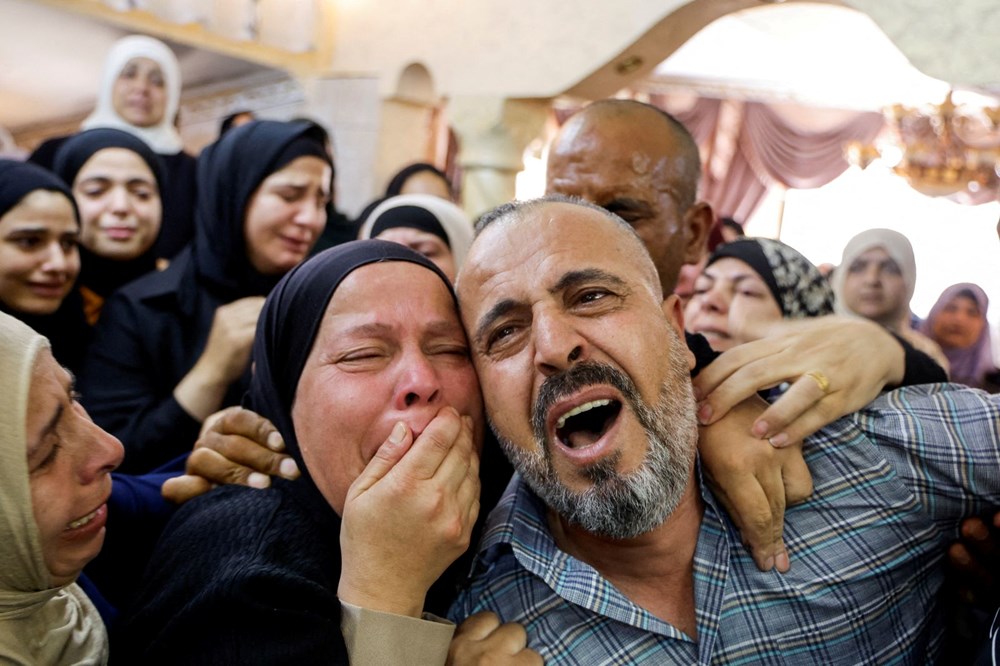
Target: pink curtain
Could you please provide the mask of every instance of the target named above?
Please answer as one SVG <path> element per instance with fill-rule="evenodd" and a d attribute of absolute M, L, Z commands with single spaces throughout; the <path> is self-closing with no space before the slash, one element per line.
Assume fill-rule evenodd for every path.
<path fill-rule="evenodd" d="M 843 154 L 844 144 L 853 140 L 869 144 L 882 129 L 884 122 L 879 113 L 844 114 L 834 126 L 804 129 L 789 121 L 767 105 L 753 102 L 728 102 L 733 108 L 729 127 L 720 128 L 722 101 L 702 97 L 686 109 L 672 108 L 666 95 L 650 95 L 650 103 L 669 111 L 689 129 L 702 149 L 703 167 L 701 197 L 712 205 L 717 215 L 744 221 L 754 212 L 772 185 L 778 184 L 791 188 L 815 188 L 830 182 L 846 170 L 848 164 Z M 728 141 L 735 141 L 735 149 L 727 152 L 718 148 L 728 132 Z"/>
<path fill-rule="evenodd" d="M 872 142 L 884 125 L 883 117 L 877 113 L 858 113 L 841 125 L 822 131 L 804 131 L 792 125 L 764 104 L 749 102 L 745 104 L 743 132 L 740 143 L 741 150 L 757 172 L 763 172 L 786 187 L 800 189 L 816 188 L 829 183 L 845 171 L 849 165 L 844 156 L 844 146 L 849 141 L 855 140 L 867 144 Z"/>

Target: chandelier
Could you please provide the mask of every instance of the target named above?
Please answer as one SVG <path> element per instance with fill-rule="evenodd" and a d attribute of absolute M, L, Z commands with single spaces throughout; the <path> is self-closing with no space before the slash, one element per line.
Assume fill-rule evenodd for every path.
<path fill-rule="evenodd" d="M 980 203 L 996 200 L 1000 183 L 1000 107 L 955 104 L 950 90 L 942 103 L 917 107 L 909 107 L 897 104 L 882 110 L 887 122 L 887 130 L 873 146 L 851 141 L 845 148 L 846 156 L 850 163 L 864 168 L 877 158 L 908 182 L 915 189 L 929 196 L 948 196 L 965 203 Z"/>

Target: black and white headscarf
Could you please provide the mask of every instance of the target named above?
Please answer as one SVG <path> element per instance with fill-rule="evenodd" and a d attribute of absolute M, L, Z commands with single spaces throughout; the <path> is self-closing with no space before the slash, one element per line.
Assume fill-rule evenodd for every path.
<path fill-rule="evenodd" d="M 724 257 L 732 257 L 745 262 L 764 280 L 782 311 L 783 317 L 791 319 L 822 316 L 833 313 L 833 292 L 827 280 L 812 263 L 796 250 L 779 241 L 765 238 L 743 238 L 719 246 L 711 255 L 706 266 Z"/>

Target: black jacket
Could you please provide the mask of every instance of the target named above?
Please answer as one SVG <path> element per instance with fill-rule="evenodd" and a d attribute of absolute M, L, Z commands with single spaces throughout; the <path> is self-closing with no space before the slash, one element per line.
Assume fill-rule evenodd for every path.
<path fill-rule="evenodd" d="M 190 250 L 179 255 L 166 271 L 147 275 L 119 290 L 106 302 L 79 379 L 82 401 L 96 423 L 123 441 L 126 453 L 120 472 L 144 473 L 191 449 L 200 429 L 200 423 L 188 414 L 172 396 L 173 390 L 194 365 L 204 350 L 216 308 L 228 301 L 200 281 L 195 274 Z M 230 387 L 222 406 L 238 404 L 249 380 L 245 377 Z"/>
<path fill-rule="evenodd" d="M 112 664 L 348 664 L 347 653 L 340 629 L 340 604 L 336 594 L 340 575 L 339 518 L 314 489 L 301 483 L 276 480 L 273 487 L 263 491 L 230 485 L 193 500 L 180 509 L 163 534 L 134 608 L 123 616 L 111 639 Z"/>

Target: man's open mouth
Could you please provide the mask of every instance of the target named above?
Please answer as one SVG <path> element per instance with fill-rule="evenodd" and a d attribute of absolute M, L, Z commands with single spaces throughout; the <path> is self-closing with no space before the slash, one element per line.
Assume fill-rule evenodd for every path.
<path fill-rule="evenodd" d="M 622 409 L 622 402 L 616 399 L 603 398 L 586 402 L 569 410 L 556 421 L 554 430 L 557 438 L 561 444 L 570 449 L 581 449 L 593 445 L 613 426 Z"/>

